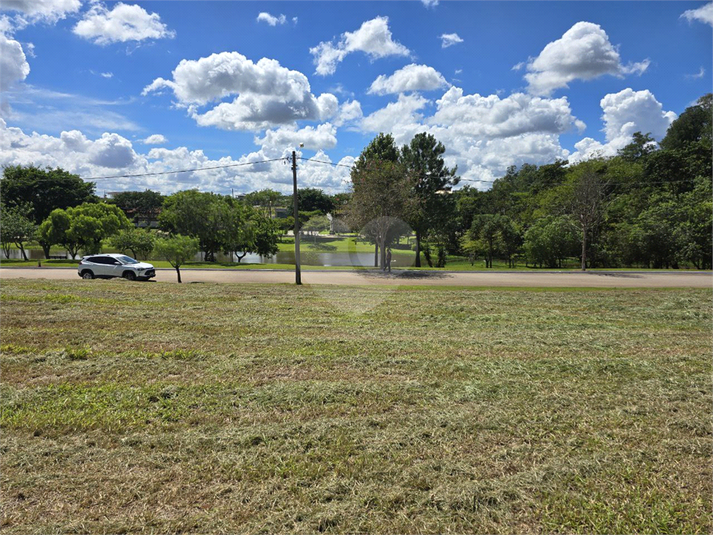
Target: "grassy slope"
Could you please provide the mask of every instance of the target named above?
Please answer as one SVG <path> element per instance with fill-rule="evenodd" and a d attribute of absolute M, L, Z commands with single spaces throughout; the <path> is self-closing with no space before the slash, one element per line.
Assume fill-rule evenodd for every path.
<path fill-rule="evenodd" d="M 7 533 L 159 531 L 219 532 L 575 532 L 598 533 L 711 532 L 711 292 L 694 290 L 496 291 L 216 285 L 139 285 L 123 282 L 5 281 L 0 288 L 2 303 L 2 524 Z"/>

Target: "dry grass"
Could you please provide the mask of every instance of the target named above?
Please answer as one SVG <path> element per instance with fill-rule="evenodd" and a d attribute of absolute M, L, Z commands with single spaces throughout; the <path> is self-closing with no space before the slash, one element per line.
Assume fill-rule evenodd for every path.
<path fill-rule="evenodd" d="M 711 293 L 705 290 L 539 291 L 430 290 L 272 286 L 133 284 L 122 281 L 15 281 L 4 281 L 1 291 L 2 415 L 2 531 L 8 533 L 238 532 L 501 533 L 710 533 L 712 484 L 711 375 Z"/>

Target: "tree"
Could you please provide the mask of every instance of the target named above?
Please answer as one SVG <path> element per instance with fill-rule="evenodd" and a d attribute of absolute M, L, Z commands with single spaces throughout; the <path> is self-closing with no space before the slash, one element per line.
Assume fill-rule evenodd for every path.
<path fill-rule="evenodd" d="M 33 238 L 36 227 L 29 215 L 31 208 L 28 204 L 18 206 L 8 207 L 0 204 L 0 240 L 2 244 L 2 248 L 6 258 L 10 257 L 10 247 L 13 243 L 19 248 L 25 261 L 29 260 L 23 244 Z"/>
<path fill-rule="evenodd" d="M 59 209 L 54 210 L 47 219 L 40 226 L 38 233 L 38 238 L 47 256 L 51 245 L 58 243 L 64 246 L 74 259 L 81 249 L 88 254 L 100 252 L 102 240 L 112 236 L 122 230 L 131 228 L 131 224 L 122 211 L 118 207 L 104 203 L 86 203 L 77 207 L 69 208 L 65 210 Z"/>
<path fill-rule="evenodd" d="M 164 207 L 159 217 L 159 222 L 161 229 L 173 233 L 199 238 L 200 248 L 204 253 L 204 260 L 209 261 L 215 261 L 215 253 L 223 248 L 222 238 L 227 224 L 228 213 L 230 208 L 224 197 L 211 193 L 206 193 L 195 190 L 189 190 L 176 193 L 166 198 L 164 203 Z"/>
<path fill-rule="evenodd" d="M 528 261 L 536 265 L 553 268 L 562 267 L 562 262 L 567 258 L 576 254 L 579 243 L 577 227 L 571 216 L 566 215 L 557 217 L 548 217 L 537 222 L 526 231 L 524 238 L 524 248 Z"/>
<path fill-rule="evenodd" d="M 496 245 L 500 238 L 500 233 L 502 226 L 502 216 L 495 214 L 483 214 L 475 216 L 473 220 L 470 235 L 471 242 L 479 240 L 485 245 L 486 253 L 486 268 L 493 268 L 493 258 Z"/>
<path fill-rule="evenodd" d="M 39 224 L 45 220 L 53 210 L 58 208 L 63 209 L 78 206 L 84 203 L 97 201 L 95 194 L 95 183 L 85 182 L 76 175 L 67 172 L 59 168 L 55 169 L 42 169 L 35 167 L 9 166 L 4 169 L 3 177 L 0 181 L 0 196 L 7 207 L 18 206 L 28 203 L 32 206 L 32 216 L 34 223 Z"/>
<path fill-rule="evenodd" d="M 322 215 L 326 215 L 334 210 L 334 204 L 332 198 L 320 189 L 314 188 L 303 188 L 297 190 L 298 205 L 300 210 L 308 212 L 319 211 Z"/>
<path fill-rule="evenodd" d="M 445 225 L 448 219 L 455 210 L 455 204 L 453 198 L 447 193 L 459 182 L 459 178 L 455 176 L 456 168 L 449 169 L 445 164 L 442 156 L 445 152 L 445 148 L 433 135 L 426 133 L 419 133 L 414 137 L 409 145 L 405 145 L 401 151 L 401 162 L 414 178 L 412 189 L 417 205 L 411 213 L 409 221 L 416 234 L 416 257 L 415 266 L 420 268 L 420 252 L 421 240 L 427 237 L 429 232 Z"/>
<path fill-rule="evenodd" d="M 125 254 L 130 251 L 133 257 L 144 261 L 153 250 L 155 243 L 155 236 L 147 229 L 132 228 L 123 230 L 111 238 L 111 245 Z"/>
<path fill-rule="evenodd" d="M 671 150 L 682 149 L 693 143 L 701 141 L 706 142 L 710 146 L 712 134 L 713 120 L 712 116 L 713 110 L 713 94 L 709 93 L 701 97 L 694 106 L 687 108 L 669 127 L 665 136 L 660 143 L 661 148 L 665 150 Z"/>
<path fill-rule="evenodd" d="M 605 211 L 607 199 L 606 194 L 606 183 L 602 180 L 601 173 L 585 168 L 584 172 L 580 175 L 574 186 L 571 203 L 570 210 L 578 224 L 581 231 L 581 270 L 586 271 L 588 239 L 596 229 L 597 225 L 601 222 Z"/>
<path fill-rule="evenodd" d="M 162 194 L 149 190 L 144 191 L 128 191 L 116 193 L 108 202 L 117 206 L 137 225 L 142 221 L 147 222 L 157 219 L 163 205 L 164 197 Z"/>
<path fill-rule="evenodd" d="M 279 227 L 275 221 L 260 214 L 255 214 L 251 220 L 252 230 L 254 238 L 254 245 L 253 252 L 263 257 L 268 257 L 274 255 L 278 252 L 278 248 L 277 244 Z"/>
<path fill-rule="evenodd" d="M 327 217 L 323 215 L 316 215 L 318 216 L 313 216 L 303 225 L 302 229 L 304 232 L 308 232 L 313 233 L 315 244 L 317 239 L 317 235 L 324 230 L 328 230 L 330 226 L 330 223 Z"/>
<path fill-rule="evenodd" d="M 51 247 L 57 244 L 63 244 L 66 232 L 69 228 L 70 224 L 69 216 L 65 210 L 61 209 L 55 209 L 50 214 L 39 226 L 36 233 L 36 239 L 42 248 L 46 259 L 49 259 Z"/>
<path fill-rule="evenodd" d="M 412 180 L 402 165 L 391 161 L 371 160 L 364 165 L 352 168 L 352 196 L 348 209 L 349 216 L 353 227 L 362 229 L 362 234 L 375 243 L 377 248 L 381 250 L 381 265 L 385 267 L 386 247 L 409 230 L 403 220 L 408 214 L 413 201 L 410 195 Z"/>
<path fill-rule="evenodd" d="M 245 197 L 245 203 L 250 206 L 255 207 L 259 207 L 263 209 L 268 217 L 273 218 L 273 208 L 284 199 L 284 196 L 280 193 L 271 189 L 264 189 L 257 191 L 248 193 Z"/>
<path fill-rule="evenodd" d="M 158 256 L 169 262 L 171 266 L 175 268 L 177 275 L 177 282 L 181 283 L 180 267 L 193 258 L 199 250 L 199 239 L 191 237 L 179 235 L 175 235 L 167 238 L 160 238 L 156 240 L 155 249 Z"/>

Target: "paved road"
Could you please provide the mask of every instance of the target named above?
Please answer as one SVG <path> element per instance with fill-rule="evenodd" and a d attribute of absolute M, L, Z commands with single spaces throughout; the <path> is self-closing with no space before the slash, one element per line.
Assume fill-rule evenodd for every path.
<path fill-rule="evenodd" d="M 390 275 L 383 275 L 379 272 L 323 271 L 302 271 L 302 284 L 315 285 L 327 284 L 338 285 L 392 285 L 515 287 L 583 287 L 606 288 L 612 287 L 645 288 L 678 287 L 713 288 L 713 273 L 709 272 L 547 272 L 453 272 L 395 271 Z M 181 270 L 183 282 L 230 283 L 294 283 L 295 277 L 292 271 L 197 269 Z M 0 280 L 20 278 L 37 279 L 41 278 L 50 279 L 79 280 L 75 268 L 44 268 L 0 268 Z M 159 269 L 155 281 L 176 283 L 175 270 Z"/>

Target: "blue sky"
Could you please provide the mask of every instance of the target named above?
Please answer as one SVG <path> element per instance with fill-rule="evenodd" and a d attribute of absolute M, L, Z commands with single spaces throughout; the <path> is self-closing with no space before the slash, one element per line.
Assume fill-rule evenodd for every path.
<path fill-rule="evenodd" d="M 225 193 L 270 188 L 288 192 L 292 173 L 280 159 L 301 143 L 300 184 L 334 192 L 348 189 L 349 164 L 378 132 L 391 132 L 400 145 L 425 130 L 445 144 L 448 164 L 457 165 L 464 182 L 485 189 L 511 165 L 544 164 L 560 158 L 572 161 L 615 154 L 638 129 L 661 139 L 670 123 L 700 96 L 711 91 L 713 4 L 702 2 L 499 2 L 400 1 L 386 2 L 265 2 L 207 1 L 115 2 L 72 0 L 0 0 L 0 164 L 59 166 L 85 177 L 147 176 L 97 179 L 98 192 L 151 188 L 166 193 L 191 187 Z M 171 171 L 211 167 L 191 174 Z"/>

